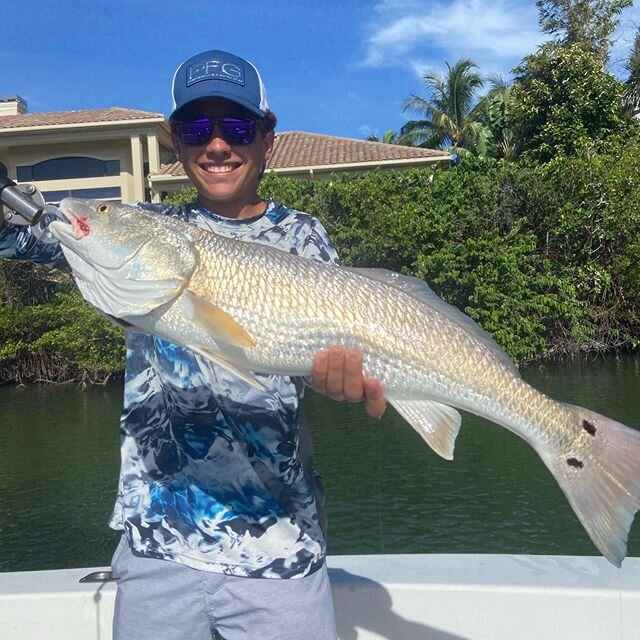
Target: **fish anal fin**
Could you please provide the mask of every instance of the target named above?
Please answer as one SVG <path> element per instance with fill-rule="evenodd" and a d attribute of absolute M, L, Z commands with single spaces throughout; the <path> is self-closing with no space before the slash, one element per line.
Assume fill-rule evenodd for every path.
<path fill-rule="evenodd" d="M 245 329 L 229 314 L 220 308 L 204 300 L 191 290 L 185 290 L 185 296 L 191 305 L 191 319 L 215 338 L 233 346 L 246 348 L 255 347 L 255 342 Z"/>
<path fill-rule="evenodd" d="M 455 442 L 461 423 L 461 415 L 453 408 L 434 401 L 393 399 L 389 397 L 389 402 L 398 412 L 421 436 L 438 455 L 448 460 L 452 460 Z"/>

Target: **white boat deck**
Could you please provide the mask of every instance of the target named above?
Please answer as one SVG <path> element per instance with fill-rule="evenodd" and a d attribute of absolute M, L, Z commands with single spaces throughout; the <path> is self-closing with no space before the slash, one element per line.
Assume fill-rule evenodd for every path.
<path fill-rule="evenodd" d="M 638 640 L 640 636 L 640 558 L 628 558 L 618 570 L 602 558 L 548 556 L 482 555 L 415 555 L 342 556 L 328 558 L 340 640 Z M 110 640 L 115 588 L 115 582 L 79 584 L 79 579 L 97 568 L 0 574 L 0 637 L 5 640 Z"/>

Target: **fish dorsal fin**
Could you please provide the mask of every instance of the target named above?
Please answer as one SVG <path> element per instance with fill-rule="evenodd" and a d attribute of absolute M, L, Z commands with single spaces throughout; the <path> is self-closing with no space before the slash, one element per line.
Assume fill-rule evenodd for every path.
<path fill-rule="evenodd" d="M 248 370 L 242 368 L 226 359 L 222 353 L 214 351 L 205 347 L 190 347 L 194 352 L 200 356 L 217 364 L 223 367 L 253 387 L 261 391 L 265 391 L 268 388 L 260 381 Z"/>
<path fill-rule="evenodd" d="M 461 415 L 453 408 L 437 402 L 425 400 L 405 400 L 389 398 L 389 402 L 398 412 L 420 435 L 439 456 L 452 461 L 455 442 L 461 423 Z"/>
<path fill-rule="evenodd" d="M 233 346 L 246 348 L 255 347 L 255 342 L 240 324 L 229 314 L 220 308 L 204 300 L 188 288 L 184 293 L 186 303 L 185 308 L 191 320 L 213 336 L 215 340 L 219 340 Z"/>
<path fill-rule="evenodd" d="M 454 306 L 448 303 L 440 297 L 422 280 L 416 277 L 404 275 L 390 270 L 375 268 L 347 268 L 348 270 L 397 289 L 417 298 L 471 333 L 476 339 L 487 347 L 511 372 L 519 377 L 520 373 L 509 356 L 495 340 L 471 318 Z"/>

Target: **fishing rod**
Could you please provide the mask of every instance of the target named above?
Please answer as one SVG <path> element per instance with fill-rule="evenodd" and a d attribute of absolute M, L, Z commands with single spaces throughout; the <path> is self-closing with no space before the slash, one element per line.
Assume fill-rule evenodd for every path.
<path fill-rule="evenodd" d="M 7 177 L 0 176 L 0 206 L 0 210 L 3 220 L 15 225 L 29 225 L 31 233 L 43 242 L 51 242 L 55 241 L 48 230 L 49 223 L 55 219 L 67 221 L 55 205 L 47 204 L 41 192 L 32 184 L 18 184 Z"/>
<path fill-rule="evenodd" d="M 15 224 L 24 225 L 26 224 L 33 225 L 37 224 L 41 217 L 45 206 L 45 202 L 42 195 L 35 186 L 30 184 L 18 185 L 12 180 L 7 177 L 0 177 L 0 201 L 6 207 L 3 211 L 4 219 Z M 20 217 L 16 220 L 16 214 Z"/>

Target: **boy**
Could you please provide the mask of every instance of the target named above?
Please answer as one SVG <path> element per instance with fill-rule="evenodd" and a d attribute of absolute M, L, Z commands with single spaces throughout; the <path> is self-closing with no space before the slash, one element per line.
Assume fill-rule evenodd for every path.
<path fill-rule="evenodd" d="M 121 468 L 118 496 L 110 526 L 124 531 L 112 563 L 118 582 L 113 640 L 175 639 L 208 640 L 215 634 L 225 640 L 276 639 L 335 640 L 336 632 L 325 562 L 326 546 L 320 511 L 322 491 L 312 466 L 310 439 L 301 415 L 302 379 L 270 375 L 260 376 L 268 391 L 260 391 L 188 350 L 153 336 L 127 331 L 124 407 L 121 422 Z M 143 208 L 179 218 L 215 232 L 244 241 L 266 243 L 311 259 L 334 263 L 337 258 L 324 230 L 315 218 L 258 196 L 257 187 L 273 148 L 276 117 L 269 109 L 264 85 L 256 68 L 244 59 L 223 51 L 206 51 L 191 58 L 178 67 L 173 82 L 174 110 L 170 118 L 174 148 L 198 194 L 197 202 L 179 206 L 139 204 Z M 360 353 L 333 347 L 315 357 L 311 386 L 335 399 L 364 400 L 367 412 L 374 417 L 382 415 L 386 405 L 380 384 L 363 378 Z M 57 245 L 40 245 L 22 229 L 6 224 L 0 231 L 0 255 L 66 267 Z"/>

